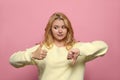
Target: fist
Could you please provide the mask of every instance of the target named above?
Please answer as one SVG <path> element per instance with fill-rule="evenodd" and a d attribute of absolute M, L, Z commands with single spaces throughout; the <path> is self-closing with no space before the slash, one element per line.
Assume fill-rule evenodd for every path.
<path fill-rule="evenodd" d="M 72 63 L 75 64 L 77 59 L 80 54 L 80 50 L 76 48 L 74 49 L 69 50 L 67 58 L 68 60 L 72 60 Z"/>

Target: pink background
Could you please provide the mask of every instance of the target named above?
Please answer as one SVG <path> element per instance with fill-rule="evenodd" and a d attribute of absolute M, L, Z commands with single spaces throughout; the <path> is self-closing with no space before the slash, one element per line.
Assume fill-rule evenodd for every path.
<path fill-rule="evenodd" d="M 65 13 L 69 18 L 73 26 L 73 28 L 75 33 L 75 37 L 77 40 L 84 41 L 103 40 L 107 42 L 109 46 L 109 50 L 107 54 L 103 57 L 101 58 L 97 58 L 97 59 L 87 63 L 86 67 L 85 76 L 85 80 L 120 80 L 120 61 L 119 63 L 120 57 L 120 34 L 120 4 L 120 0 L 1 0 L 0 3 L 0 62 L 0 80 L 37 80 L 37 68 L 34 66 L 27 66 L 23 68 L 19 68 L 19 69 L 12 67 L 9 63 L 9 57 L 15 52 L 19 50 L 24 50 L 29 47 L 31 47 L 36 43 L 43 39 L 44 29 L 51 14 L 57 11 Z"/>

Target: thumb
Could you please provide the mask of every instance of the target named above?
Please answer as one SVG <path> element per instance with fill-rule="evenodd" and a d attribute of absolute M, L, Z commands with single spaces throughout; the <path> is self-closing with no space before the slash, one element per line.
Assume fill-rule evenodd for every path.
<path fill-rule="evenodd" d="M 73 53 L 72 56 L 72 61 L 73 59 L 72 64 L 75 64 L 77 59 L 77 54 L 75 52 L 71 52 Z"/>

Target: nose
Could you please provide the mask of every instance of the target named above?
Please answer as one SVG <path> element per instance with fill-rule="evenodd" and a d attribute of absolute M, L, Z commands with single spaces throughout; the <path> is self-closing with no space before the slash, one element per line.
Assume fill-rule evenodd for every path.
<path fill-rule="evenodd" d="M 62 33 L 63 31 L 60 27 L 58 31 L 60 33 Z"/>

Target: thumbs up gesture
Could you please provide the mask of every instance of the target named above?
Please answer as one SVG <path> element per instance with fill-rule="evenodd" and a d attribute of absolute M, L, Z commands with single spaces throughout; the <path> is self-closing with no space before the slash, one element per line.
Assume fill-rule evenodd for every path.
<path fill-rule="evenodd" d="M 34 59 L 43 60 L 47 55 L 47 51 L 42 49 L 42 48 L 41 44 L 36 51 L 32 53 L 32 58 Z"/>

